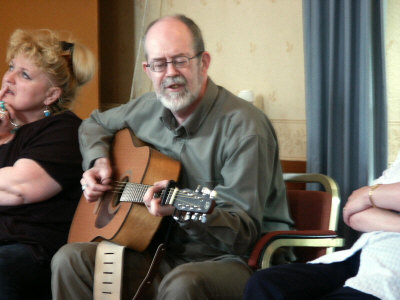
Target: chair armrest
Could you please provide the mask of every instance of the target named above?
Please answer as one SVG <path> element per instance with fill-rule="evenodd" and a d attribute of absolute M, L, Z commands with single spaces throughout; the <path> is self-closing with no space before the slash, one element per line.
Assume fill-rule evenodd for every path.
<path fill-rule="evenodd" d="M 306 247 L 342 247 L 344 244 L 344 239 L 340 238 L 335 231 L 329 230 L 293 230 L 289 231 L 275 231 L 264 235 L 257 243 L 254 248 L 248 261 L 249 266 L 254 269 L 265 268 L 269 267 L 272 256 L 276 249 L 287 246 Z"/>
<path fill-rule="evenodd" d="M 332 196 L 331 213 L 329 224 L 329 230 L 337 230 L 339 220 L 340 202 L 340 195 L 339 188 L 335 180 L 328 176 L 323 174 L 317 173 L 284 173 L 283 175 L 285 182 L 290 182 L 313 183 L 320 183 L 326 191 Z"/>

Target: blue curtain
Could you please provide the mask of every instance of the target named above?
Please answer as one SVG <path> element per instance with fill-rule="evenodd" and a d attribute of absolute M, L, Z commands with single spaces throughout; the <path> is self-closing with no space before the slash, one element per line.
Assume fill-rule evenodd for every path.
<path fill-rule="evenodd" d="M 380 175 L 387 166 L 387 113 L 384 38 L 384 1 L 376 0 L 303 0 L 306 84 L 307 146 L 307 171 L 327 174 L 336 180 L 341 190 L 342 207 L 353 190 L 371 183 L 371 180 Z M 359 234 L 344 224 L 340 215 L 339 233 L 347 239 L 346 247 L 351 246 Z"/>

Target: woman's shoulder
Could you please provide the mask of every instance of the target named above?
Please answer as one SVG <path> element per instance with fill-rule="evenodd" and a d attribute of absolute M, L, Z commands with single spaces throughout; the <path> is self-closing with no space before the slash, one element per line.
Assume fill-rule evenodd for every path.
<path fill-rule="evenodd" d="M 63 119 L 69 120 L 75 122 L 81 122 L 82 120 L 81 118 L 77 116 L 74 112 L 68 110 L 63 112 L 62 112 L 58 114 L 55 114 L 54 117 L 60 119 L 65 120 Z"/>
<path fill-rule="evenodd" d="M 78 129 L 82 121 L 76 114 L 70 111 L 67 111 L 52 115 L 31 123 L 25 125 L 20 128 L 18 136 L 22 137 L 26 140 L 36 137 L 35 139 L 40 136 L 45 135 L 49 137 L 53 135 L 64 136 L 66 138 L 72 136 L 77 136 Z"/>
<path fill-rule="evenodd" d="M 70 128 L 79 127 L 82 121 L 83 120 L 74 113 L 75 112 L 69 111 L 65 111 L 48 117 L 42 119 L 44 127 L 45 126 L 53 126 L 66 127 Z"/>

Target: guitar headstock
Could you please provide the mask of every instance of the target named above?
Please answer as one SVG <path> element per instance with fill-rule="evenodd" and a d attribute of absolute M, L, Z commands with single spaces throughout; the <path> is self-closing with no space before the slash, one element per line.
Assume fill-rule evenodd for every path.
<path fill-rule="evenodd" d="M 205 187 L 198 186 L 195 191 L 188 189 L 180 189 L 176 187 L 170 188 L 163 199 L 162 204 L 173 205 L 176 209 L 174 217 L 176 220 L 183 221 L 195 220 L 194 221 L 200 220 L 205 223 L 206 219 L 206 215 L 211 213 L 215 205 L 216 192 Z"/>

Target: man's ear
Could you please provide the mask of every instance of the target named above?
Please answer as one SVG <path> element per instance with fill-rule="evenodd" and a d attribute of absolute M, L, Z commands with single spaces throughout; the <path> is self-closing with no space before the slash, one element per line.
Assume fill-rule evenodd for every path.
<path fill-rule="evenodd" d="M 149 67 L 147 67 L 148 63 L 146 62 L 142 62 L 142 66 L 143 70 L 147 75 L 151 80 L 150 71 L 151 73 L 151 71 Z"/>
<path fill-rule="evenodd" d="M 50 87 L 47 92 L 46 95 L 46 99 L 44 100 L 44 104 L 46 105 L 50 105 L 56 101 L 61 97 L 62 93 L 62 89 L 59 87 Z"/>
<path fill-rule="evenodd" d="M 205 51 L 202 55 L 201 59 L 202 63 L 202 72 L 208 73 L 207 72 L 211 62 L 211 57 L 209 52 Z"/>

